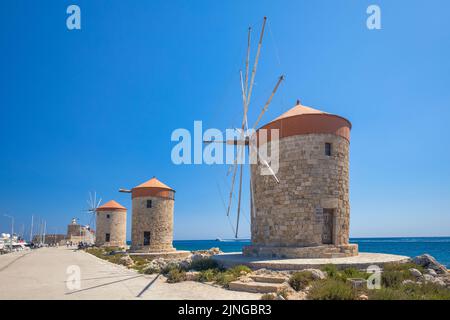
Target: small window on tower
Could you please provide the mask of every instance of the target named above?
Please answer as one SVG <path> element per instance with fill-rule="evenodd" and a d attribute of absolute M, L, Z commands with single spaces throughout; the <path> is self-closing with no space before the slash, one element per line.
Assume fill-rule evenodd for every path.
<path fill-rule="evenodd" d="M 147 208 L 152 208 L 152 200 L 147 200 Z"/>
<path fill-rule="evenodd" d="M 332 148 L 332 144 L 330 143 L 325 143 L 325 155 L 327 156 L 331 156 Z"/>
<path fill-rule="evenodd" d="M 107 214 L 106 217 L 108 220 L 110 218 L 110 214 Z"/>
<path fill-rule="evenodd" d="M 146 246 L 150 245 L 150 232 L 148 231 L 144 231 L 144 240 L 143 245 Z"/>

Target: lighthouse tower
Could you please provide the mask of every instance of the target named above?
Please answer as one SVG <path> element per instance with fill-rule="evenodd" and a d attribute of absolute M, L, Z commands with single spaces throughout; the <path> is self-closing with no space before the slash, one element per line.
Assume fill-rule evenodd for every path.
<path fill-rule="evenodd" d="M 126 247 L 126 223 L 127 209 L 114 200 L 111 200 L 96 209 L 96 238 L 95 242 L 96 246 Z"/>
<path fill-rule="evenodd" d="M 252 245 L 244 248 L 243 253 L 250 256 L 264 256 L 284 258 L 319 258 L 352 256 L 359 254 L 357 245 L 349 244 L 350 205 L 349 200 L 349 153 L 351 124 L 347 119 L 302 105 L 298 102 L 296 106 L 259 129 L 279 129 L 279 169 L 276 174 L 280 182 L 278 183 L 270 176 L 260 174 L 261 166 L 254 164 L 251 169 L 253 188 L 253 204 L 251 222 Z M 270 138 L 266 150 L 271 150 Z"/>

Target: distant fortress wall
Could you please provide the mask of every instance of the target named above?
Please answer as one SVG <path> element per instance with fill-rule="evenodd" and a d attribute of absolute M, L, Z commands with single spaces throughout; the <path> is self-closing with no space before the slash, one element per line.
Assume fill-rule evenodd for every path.
<path fill-rule="evenodd" d="M 83 236 L 85 235 L 85 231 L 80 224 L 69 224 L 67 230 L 67 237 L 69 238 L 75 236 Z"/>
<path fill-rule="evenodd" d="M 41 243 L 41 241 L 45 241 L 43 243 L 52 245 L 55 244 L 59 244 L 63 243 L 66 238 L 66 235 L 62 234 L 46 234 L 44 238 L 43 235 L 34 235 L 32 241 L 35 244 Z"/>

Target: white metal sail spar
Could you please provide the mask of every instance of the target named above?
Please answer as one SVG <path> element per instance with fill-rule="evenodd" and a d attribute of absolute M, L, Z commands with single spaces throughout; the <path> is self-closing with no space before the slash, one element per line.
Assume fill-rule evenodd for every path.
<path fill-rule="evenodd" d="M 101 198 L 97 200 L 97 195 L 95 191 L 94 192 L 94 193 L 89 192 L 89 199 L 87 200 L 88 208 L 83 211 L 89 214 L 90 214 L 89 221 L 89 225 L 94 227 L 92 228 L 95 229 L 96 215 L 97 208 L 100 206 L 102 200 Z"/>
<path fill-rule="evenodd" d="M 264 165 L 269 171 L 274 178 L 277 183 L 280 182 L 278 178 L 266 159 L 261 155 L 257 147 L 249 140 L 245 136 L 245 140 L 241 140 L 244 145 L 251 146 L 252 149 L 256 151 L 257 157 Z M 257 125 L 268 108 L 271 102 L 281 83 L 284 79 L 284 75 L 280 76 L 280 77 L 271 94 L 258 117 L 252 129 L 255 130 Z M 241 199 L 242 179 L 243 163 L 241 160 L 240 169 L 241 169 L 240 173 L 239 192 L 238 203 L 237 218 L 236 229 L 236 233 L 235 237 L 237 238 L 239 227 L 240 207 Z M 251 175 L 250 171 L 250 187 L 251 207 L 252 205 L 251 212 L 254 217 L 253 207 L 254 209 L 253 187 Z M 248 109 L 244 111 L 244 119 L 246 119 L 246 113 Z M 249 100 L 244 98 L 244 103 Z M 244 148 L 244 146 L 241 147 Z"/>
<path fill-rule="evenodd" d="M 243 171 L 244 170 L 245 150 L 246 145 L 249 153 L 256 152 L 257 159 L 267 168 L 278 184 L 279 180 L 270 166 L 267 160 L 259 152 L 255 146 L 250 143 L 250 138 L 245 131 L 248 127 L 248 121 L 247 116 L 253 91 L 258 64 L 261 52 L 267 18 L 264 16 L 261 32 L 259 39 L 254 63 L 252 68 L 251 77 L 249 76 L 250 68 L 250 54 L 251 28 L 248 29 L 248 36 L 247 40 L 248 44 L 245 66 L 245 77 L 240 73 L 241 90 L 243 109 L 243 117 L 240 129 L 240 138 L 238 139 L 223 141 L 216 140 L 204 141 L 204 143 L 222 143 L 230 145 L 235 145 L 237 150 L 235 158 L 231 166 L 228 171 L 227 175 L 232 171 L 231 185 L 228 200 L 227 215 L 229 218 L 232 205 L 232 201 L 234 197 L 235 186 L 237 171 L 240 170 L 239 177 L 239 182 L 237 212 L 235 234 L 235 238 L 238 238 L 241 208 Z M 253 127 L 253 132 L 264 114 L 267 110 L 282 81 L 284 80 L 284 76 L 280 76 L 269 98 L 263 107 Z M 253 215 L 254 202 L 252 178 L 250 172 L 250 184 L 251 210 Z M 251 144 L 251 150 L 249 147 Z"/>

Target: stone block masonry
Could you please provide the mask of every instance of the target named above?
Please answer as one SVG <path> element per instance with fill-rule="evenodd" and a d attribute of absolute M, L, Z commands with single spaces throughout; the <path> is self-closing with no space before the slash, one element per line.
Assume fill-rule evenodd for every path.
<path fill-rule="evenodd" d="M 98 211 L 96 219 L 96 237 L 95 244 L 98 246 L 125 247 L 126 247 L 126 211 L 110 210 L 112 211 Z"/>
<path fill-rule="evenodd" d="M 260 165 L 252 165 L 251 171 L 254 188 L 254 203 L 255 207 L 251 219 L 252 246 L 244 248 L 244 254 L 260 256 L 283 257 L 298 257 L 309 258 L 353 256 L 358 254 L 357 245 L 349 245 L 349 225 L 350 215 L 349 192 L 349 141 L 341 136 L 327 133 L 316 133 L 290 136 L 279 139 L 279 170 L 277 175 L 281 183 L 276 183 L 272 176 L 263 176 L 259 174 Z M 331 155 L 326 154 L 326 144 L 331 145 Z M 270 150 L 270 145 L 266 148 Z"/>
<path fill-rule="evenodd" d="M 135 252 L 160 252 L 175 251 L 172 244 L 173 238 L 173 224 L 174 200 L 155 196 L 149 196 L 145 197 L 141 197 L 133 198 L 132 203 L 133 210 L 132 223 L 132 245 L 131 250 Z M 146 233 L 149 235 L 148 244 L 145 243 L 146 239 L 145 238 Z M 147 201 L 151 201 L 151 208 L 147 207 Z"/>

